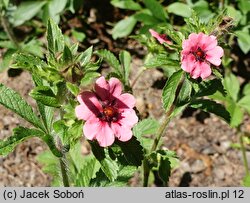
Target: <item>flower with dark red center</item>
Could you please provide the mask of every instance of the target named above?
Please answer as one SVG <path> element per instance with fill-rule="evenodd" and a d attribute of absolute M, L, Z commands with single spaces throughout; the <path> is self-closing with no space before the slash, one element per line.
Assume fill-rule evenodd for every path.
<path fill-rule="evenodd" d="M 223 49 L 219 46 L 217 46 L 217 40 L 215 36 L 211 35 L 210 36 L 203 33 L 198 33 L 200 34 L 191 33 L 193 34 L 190 34 L 188 39 L 183 41 L 182 46 L 183 49 L 181 53 L 181 68 L 185 71 L 189 73 L 190 73 L 191 77 L 195 79 L 199 77 L 203 78 L 204 79 L 211 75 L 211 70 L 210 65 L 212 64 L 215 66 L 219 66 L 221 63 L 221 57 L 222 57 L 224 53 Z"/>
<path fill-rule="evenodd" d="M 165 43 L 164 42 L 169 44 L 173 44 L 172 43 L 171 41 L 167 39 L 167 35 L 165 34 L 160 34 L 153 30 L 154 29 L 149 29 L 149 31 L 151 35 L 152 36 L 157 39 L 157 41 L 161 44 Z"/>
<path fill-rule="evenodd" d="M 104 147 L 112 145 L 116 138 L 119 140 L 124 142 L 129 140 L 132 136 L 131 128 L 138 122 L 138 118 L 133 108 L 135 105 L 135 99 L 132 94 L 124 93 L 122 95 L 122 85 L 120 81 L 115 78 L 111 78 L 107 82 L 103 76 L 96 80 L 95 87 L 95 91 L 93 92 L 87 91 L 83 92 L 76 97 L 80 103 L 75 109 L 76 115 L 78 118 L 86 121 L 84 125 L 83 131 L 85 136 L 90 140 L 97 140 L 100 146 Z"/>

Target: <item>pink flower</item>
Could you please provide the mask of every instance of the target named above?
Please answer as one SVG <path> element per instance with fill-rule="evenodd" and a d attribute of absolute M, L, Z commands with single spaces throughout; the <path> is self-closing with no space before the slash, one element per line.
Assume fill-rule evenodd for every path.
<path fill-rule="evenodd" d="M 151 36 L 152 36 L 158 40 L 160 44 L 163 44 L 164 42 L 169 44 L 173 44 L 172 43 L 169 39 L 168 41 L 166 34 L 160 34 L 153 30 L 154 29 L 149 29 L 150 34 L 151 32 Z"/>
<path fill-rule="evenodd" d="M 189 73 L 190 73 L 191 77 L 195 79 L 199 77 L 203 78 L 204 79 L 211 75 L 211 70 L 210 65 L 212 64 L 218 67 L 221 63 L 221 57 L 222 57 L 224 53 L 223 49 L 219 46 L 217 46 L 217 40 L 215 36 L 211 35 L 209 36 L 203 33 L 198 33 L 200 34 L 191 33 L 193 34 L 190 34 L 188 39 L 183 41 L 182 46 L 183 49 L 181 53 L 181 68 L 185 71 Z"/>
<path fill-rule="evenodd" d="M 103 76 L 96 80 L 95 87 L 95 92 L 85 91 L 78 95 L 77 99 L 80 103 L 75 110 L 77 118 L 81 119 L 86 121 L 84 125 L 83 131 L 85 136 L 90 140 L 97 140 L 100 146 L 105 147 L 109 146 L 113 144 L 116 138 L 121 141 L 125 142 L 131 139 L 132 135 L 131 128 L 138 122 L 138 118 L 133 108 L 135 105 L 135 99 L 133 95 L 126 93 L 122 93 L 122 85 L 120 81 L 115 78 L 111 78 L 107 82 Z"/>

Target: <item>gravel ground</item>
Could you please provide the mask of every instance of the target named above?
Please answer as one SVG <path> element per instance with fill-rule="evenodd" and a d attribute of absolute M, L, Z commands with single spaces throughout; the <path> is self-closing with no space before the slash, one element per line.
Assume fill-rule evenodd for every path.
<path fill-rule="evenodd" d="M 230 147 L 231 142 L 237 141 L 237 137 L 234 130 L 230 129 L 228 125 L 216 117 L 199 111 L 194 111 L 188 110 L 185 116 L 179 117 L 173 120 L 169 125 L 163 139 L 164 147 L 176 151 L 180 159 L 180 166 L 172 171 L 172 175 L 170 179 L 169 186 L 241 186 L 241 181 L 244 176 L 244 169 L 241 158 L 241 152 Z M 49 186 L 51 178 L 42 172 L 41 167 L 36 160 L 36 156 L 47 148 L 39 139 L 33 138 L 18 146 L 11 154 L 6 157 L 0 157 L 0 186 Z M 160 71 L 156 70 L 148 70 L 142 74 L 140 78 L 135 84 L 133 90 L 137 100 L 137 108 L 143 117 L 152 117 L 160 120 L 163 114 L 161 100 L 161 91 L 160 87 L 166 79 Z M 31 79 L 28 73 L 22 72 L 20 76 L 14 77 L 8 77 L 7 72 L 0 73 L 0 82 L 17 91 L 33 106 L 35 102 L 27 96 L 31 88 Z M 10 135 L 13 128 L 21 125 L 28 126 L 28 124 L 8 110 L 0 106 L 1 117 L 0 118 L 0 140 Z M 134 59 L 131 77 L 131 81 L 133 81 L 141 64 L 140 60 Z M 250 120 L 247 116 L 243 127 L 250 131 Z M 248 157 L 250 160 L 250 152 L 248 152 Z"/>

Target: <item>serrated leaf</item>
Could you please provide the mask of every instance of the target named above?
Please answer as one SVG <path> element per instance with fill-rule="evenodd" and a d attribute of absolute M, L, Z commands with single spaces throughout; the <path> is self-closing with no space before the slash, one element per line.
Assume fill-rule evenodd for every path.
<path fill-rule="evenodd" d="M 129 16 L 131 17 L 128 17 L 124 19 L 119 21 L 114 27 L 112 31 L 112 35 L 113 39 L 115 39 L 125 37 L 129 35 L 133 30 L 137 22 L 137 21 L 134 16 Z"/>
<path fill-rule="evenodd" d="M 79 59 L 81 66 L 85 67 L 90 61 L 92 56 L 93 50 L 93 46 L 90 47 L 84 51 L 84 52 L 80 54 Z"/>
<path fill-rule="evenodd" d="M 119 57 L 123 70 L 124 74 L 124 77 L 127 84 L 128 84 L 129 80 L 130 65 L 131 63 L 131 57 L 130 53 L 124 50 L 120 52 Z"/>
<path fill-rule="evenodd" d="M 231 117 L 229 113 L 225 108 L 224 106 L 220 104 L 215 102 L 215 101 L 204 99 L 199 99 L 191 102 L 190 106 L 193 108 L 197 108 L 203 110 L 203 111 L 212 113 L 222 118 L 227 122 L 230 123 L 230 121 Z"/>
<path fill-rule="evenodd" d="M 230 74 L 226 76 L 224 80 L 224 83 L 223 83 L 228 93 L 235 102 L 238 100 L 238 95 L 240 88 L 240 84 L 236 76 L 232 74 Z"/>
<path fill-rule="evenodd" d="M 212 79 L 214 80 L 202 81 L 202 82 L 198 84 L 198 91 L 195 95 L 195 97 L 199 97 L 208 96 L 213 94 L 217 91 L 218 91 L 225 94 L 225 92 L 224 88 L 220 79 Z"/>
<path fill-rule="evenodd" d="M 62 52 L 64 48 L 64 37 L 59 27 L 52 21 L 54 20 L 49 19 L 48 22 L 47 29 L 47 33 L 48 49 L 50 54 L 55 58 L 55 54 L 58 52 Z"/>
<path fill-rule="evenodd" d="M 163 7 L 158 1 L 154 0 L 145 0 L 143 1 L 146 6 L 156 18 L 160 20 L 165 22 L 167 17 L 167 14 Z"/>
<path fill-rule="evenodd" d="M 180 107 L 187 104 L 190 100 L 191 99 L 192 87 L 191 83 L 186 77 L 183 82 L 182 86 L 180 90 L 179 95 L 177 99 L 176 108 Z"/>
<path fill-rule="evenodd" d="M 171 171 L 171 164 L 168 158 L 161 157 L 159 165 L 159 169 L 158 172 L 159 176 L 164 183 L 164 185 L 168 185 L 166 184 L 168 183 Z"/>
<path fill-rule="evenodd" d="M 100 76 L 101 76 L 101 74 L 97 72 L 87 72 L 81 80 L 81 85 L 84 86 L 88 85 L 95 79 Z"/>
<path fill-rule="evenodd" d="M 156 132 L 160 125 L 158 121 L 154 119 L 148 118 L 150 119 L 145 119 L 141 121 L 134 127 L 133 128 L 133 133 L 135 137 L 136 135 L 137 139 L 142 139 L 140 138 L 144 135 L 148 135 L 153 134 Z"/>
<path fill-rule="evenodd" d="M 38 100 L 37 103 L 38 109 L 44 124 L 46 129 L 47 129 L 49 133 L 50 133 L 52 125 L 53 118 L 54 112 L 54 108 L 47 106 L 46 106 L 40 102 Z M 32 75 L 32 78 L 35 84 L 35 86 L 43 86 L 43 82 L 41 78 L 40 78 L 36 75 Z"/>
<path fill-rule="evenodd" d="M 183 72 L 184 71 L 180 70 L 171 75 L 167 81 L 163 89 L 162 97 L 163 101 L 163 106 L 166 112 L 167 111 L 169 110 L 171 106 L 174 101 L 176 92 L 177 89 L 179 84 L 182 77 Z"/>
<path fill-rule="evenodd" d="M 13 135 L 3 140 L 0 140 L 0 155 L 6 156 L 7 155 L 14 150 L 15 147 L 20 143 L 31 137 L 35 137 L 36 136 L 40 137 L 44 135 L 44 133 L 39 130 L 35 129 L 31 129 L 22 127 L 18 127 L 13 130 Z"/>
<path fill-rule="evenodd" d="M 119 168 L 117 163 L 109 157 L 107 153 L 105 153 L 104 148 L 100 147 L 97 143 L 93 142 L 90 142 L 90 143 L 92 150 L 93 153 L 97 160 L 100 162 L 102 171 L 103 171 L 110 181 L 114 181 L 117 178 L 118 174 L 118 170 Z"/>
<path fill-rule="evenodd" d="M 103 49 L 104 50 L 99 50 L 95 52 L 98 56 L 103 58 L 113 69 L 114 67 L 114 71 L 119 75 L 122 75 L 121 68 L 120 64 L 118 60 L 113 53 L 107 50 Z"/>
<path fill-rule="evenodd" d="M 144 157 L 143 154 L 143 147 L 141 146 L 139 141 L 133 136 L 130 140 L 126 142 L 116 141 L 115 143 L 119 146 L 124 154 L 125 157 L 127 161 L 130 165 L 139 166 L 142 164 L 142 161 Z"/>
<path fill-rule="evenodd" d="M 250 83 L 249 83 L 245 85 L 243 89 L 243 94 L 246 95 L 250 95 Z"/>
<path fill-rule="evenodd" d="M 35 159 L 44 166 L 42 166 L 42 171 L 45 173 L 49 174 L 52 178 L 52 182 L 51 185 L 55 187 L 57 186 L 61 186 L 61 185 L 62 180 L 60 172 L 60 167 L 59 163 L 58 158 L 53 155 L 50 151 L 45 151 L 41 153 Z"/>
<path fill-rule="evenodd" d="M 90 159 L 90 161 L 89 159 L 78 173 L 77 173 L 75 182 L 75 186 L 78 187 L 85 187 L 89 186 L 89 184 L 95 172 L 95 168 L 96 160 L 94 159 Z"/>
<path fill-rule="evenodd" d="M 247 54 L 250 50 L 250 37 L 249 32 L 241 31 L 237 31 L 235 32 L 238 38 L 238 43 L 241 49 L 244 53 L 245 54 Z"/>
<path fill-rule="evenodd" d="M 13 22 L 14 26 L 18 26 L 24 23 L 24 22 L 29 20 L 35 16 L 41 9 L 46 3 L 46 1 L 28 1 L 24 2 L 21 2 L 21 3 L 13 13 Z"/>
<path fill-rule="evenodd" d="M 68 46 L 65 45 L 64 48 L 62 58 L 63 64 L 67 64 L 72 63 L 73 59 L 73 55 L 72 55 L 71 51 Z"/>
<path fill-rule="evenodd" d="M 183 3 L 177 2 L 170 4 L 167 8 L 168 12 L 177 15 L 184 17 L 191 17 L 192 13 L 192 11 L 188 5 Z"/>
<path fill-rule="evenodd" d="M 120 166 L 118 174 L 117 179 L 111 182 L 109 180 L 105 175 L 102 170 L 99 170 L 96 174 L 96 178 L 92 179 L 90 183 L 90 186 L 93 187 L 118 187 L 127 186 L 128 184 L 129 179 L 133 177 L 133 175 L 135 172 L 137 168 L 134 166 Z"/>
<path fill-rule="evenodd" d="M 36 127 L 41 128 L 39 129 L 45 130 L 45 129 L 39 118 L 37 117 L 33 111 L 31 106 L 17 93 L 13 90 L 6 87 L 2 84 L 0 84 L 0 104 L 11 110 L 26 120 L 32 124 Z"/>
<path fill-rule="evenodd" d="M 60 105 L 59 101 L 53 91 L 52 91 L 50 87 L 46 86 L 37 86 L 39 87 L 35 87 L 30 93 L 30 96 L 36 100 L 47 106 L 56 107 L 60 107 Z"/>
<path fill-rule="evenodd" d="M 250 112 L 250 95 L 246 95 L 248 96 L 245 96 L 239 100 L 238 105 L 244 108 L 244 109 L 248 111 L 249 114 Z"/>
<path fill-rule="evenodd" d="M 179 61 L 171 59 L 165 54 L 158 54 L 154 56 L 143 65 L 147 68 L 153 68 L 163 66 L 179 66 Z"/>
<path fill-rule="evenodd" d="M 243 112 L 238 104 L 237 104 L 232 101 L 228 106 L 227 109 L 229 112 L 231 117 L 230 124 L 231 127 L 236 127 L 240 125 L 243 121 L 243 116 L 244 116 Z"/>
<path fill-rule="evenodd" d="M 123 9 L 136 10 L 140 10 L 141 8 L 140 4 L 135 2 L 132 0 L 112 0 L 111 3 L 113 6 Z"/>
<path fill-rule="evenodd" d="M 71 93 L 75 96 L 77 96 L 78 95 L 80 91 L 79 87 L 74 84 L 67 82 L 66 83 L 67 89 L 70 90 Z"/>

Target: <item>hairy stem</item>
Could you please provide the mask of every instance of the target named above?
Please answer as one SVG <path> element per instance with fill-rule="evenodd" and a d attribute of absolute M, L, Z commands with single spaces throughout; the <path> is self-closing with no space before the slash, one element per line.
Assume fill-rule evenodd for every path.
<path fill-rule="evenodd" d="M 67 166 L 65 157 L 61 157 L 60 159 L 59 157 L 61 172 L 62 176 L 63 184 L 65 187 L 69 187 L 70 186 L 69 184 L 69 180 L 67 172 Z"/>
<path fill-rule="evenodd" d="M 160 140 L 164 132 L 168 125 L 171 120 L 171 116 L 176 106 L 177 101 L 181 88 L 183 84 L 184 80 L 182 79 L 178 86 L 178 87 L 175 94 L 175 98 L 173 103 L 170 108 L 167 112 L 161 125 L 157 132 L 152 146 L 150 152 L 152 152 L 156 150 L 158 146 Z M 144 177 L 143 186 L 146 187 L 148 186 L 148 178 L 150 173 L 150 169 L 148 165 L 148 160 L 145 158 L 143 162 Z"/>
<path fill-rule="evenodd" d="M 248 177 L 249 173 L 250 175 L 248 167 L 248 162 L 246 152 L 246 150 L 243 138 L 244 136 L 242 132 L 241 132 L 239 128 L 237 128 L 237 130 L 239 137 L 240 144 L 242 153 L 244 167 L 245 167 L 246 174 Z"/>
<path fill-rule="evenodd" d="M 20 46 L 16 37 L 9 23 L 7 18 L 6 18 L 3 13 L 0 17 L 1 19 L 1 23 L 3 28 L 6 33 L 7 33 L 8 37 L 11 41 L 16 47 L 17 48 L 18 48 L 19 50 Z"/>

